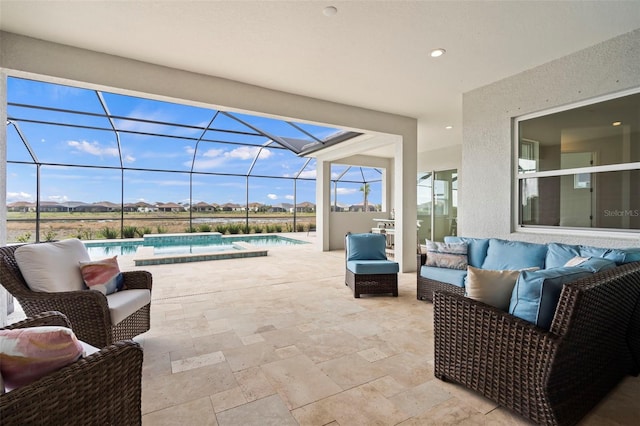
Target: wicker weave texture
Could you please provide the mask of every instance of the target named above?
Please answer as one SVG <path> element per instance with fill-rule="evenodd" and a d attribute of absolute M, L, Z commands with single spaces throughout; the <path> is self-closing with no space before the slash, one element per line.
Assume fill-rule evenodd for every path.
<path fill-rule="evenodd" d="M 347 268 L 346 271 L 345 284 L 352 289 L 355 298 L 359 298 L 361 294 L 391 294 L 396 298 L 398 295 L 398 285 L 397 274 L 355 274 Z"/>
<path fill-rule="evenodd" d="M 563 290 L 550 331 L 546 331 L 495 308 L 450 292 L 435 292 L 434 299 L 435 375 L 439 378 L 459 383 L 540 424 L 559 425 L 574 425 L 627 374 L 633 373 L 637 368 L 630 336 L 640 324 L 632 323 L 640 295 L 640 262 L 618 267 L 566 285 Z"/>
<path fill-rule="evenodd" d="M 0 247 L 0 284 L 17 299 L 28 317 L 33 317 L 45 311 L 58 311 L 63 313 L 69 320 L 78 338 L 96 347 L 101 348 L 120 340 L 130 339 L 149 330 L 150 326 L 150 306 L 148 305 L 116 325 L 112 325 L 106 297 L 102 293 L 95 291 L 77 291 L 52 293 L 31 291 L 23 277 L 16 262 L 14 253 L 19 245 Z M 129 271 L 123 272 L 124 284 L 128 289 L 152 289 L 152 275 L 146 271 Z"/>
<path fill-rule="evenodd" d="M 465 289 L 454 285 L 426 278 L 420 275 L 420 270 L 426 261 L 426 254 L 418 254 L 417 259 L 417 299 L 425 301 L 433 302 L 433 296 L 436 291 L 444 291 L 451 292 L 455 294 L 464 295 Z"/>
<path fill-rule="evenodd" d="M 96 353 L 52 373 L 30 384 L 14 390 L 0 396 L 0 419 L 3 426 L 24 425 L 71 425 L 75 426 L 94 425 L 141 425 L 141 381 L 143 354 L 140 346 L 132 341 L 124 341 L 110 345 Z M 14 324 L 6 328 L 19 328 L 44 325 L 58 325 L 69 324 L 62 314 L 49 312 L 42 315 Z"/>

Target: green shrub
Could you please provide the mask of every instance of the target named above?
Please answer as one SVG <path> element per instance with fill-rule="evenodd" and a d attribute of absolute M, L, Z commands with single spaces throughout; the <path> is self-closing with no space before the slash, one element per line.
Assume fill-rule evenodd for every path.
<path fill-rule="evenodd" d="M 256 225 L 254 229 L 254 232 L 257 234 L 261 233 L 265 230 L 264 229 L 262 225 Z"/>
<path fill-rule="evenodd" d="M 151 228 L 149 227 L 144 227 L 140 228 L 136 228 L 136 235 L 140 238 L 141 238 L 146 234 L 150 234 L 153 232 Z"/>
<path fill-rule="evenodd" d="M 123 237 L 126 238 L 135 238 L 135 237 L 137 233 L 137 228 L 134 226 L 124 226 L 122 230 Z"/>
<path fill-rule="evenodd" d="M 196 227 L 192 226 L 188 226 L 190 227 L 185 228 L 185 233 L 192 233 L 197 232 L 197 231 Z"/>
<path fill-rule="evenodd" d="M 201 232 L 210 232 L 212 231 L 212 227 L 211 225 L 207 223 L 203 223 L 198 226 L 198 231 Z"/>
<path fill-rule="evenodd" d="M 239 234 L 241 231 L 241 225 L 237 224 L 229 224 L 228 226 L 228 230 L 229 234 Z"/>
<path fill-rule="evenodd" d="M 23 234 L 17 237 L 16 236 L 16 241 L 22 243 L 26 243 L 30 241 L 31 237 L 32 234 L 29 232 L 27 232 Z"/>
<path fill-rule="evenodd" d="M 57 233 L 51 228 L 45 232 L 43 236 L 43 240 L 47 242 L 53 241 L 56 239 Z"/>
<path fill-rule="evenodd" d="M 117 230 L 107 226 L 105 227 L 99 231 L 99 235 L 106 239 L 117 239 L 118 237 L 118 232 Z"/>
<path fill-rule="evenodd" d="M 228 229 L 228 226 L 225 224 L 217 224 L 215 227 L 215 231 L 218 232 L 223 235 L 227 233 Z"/>
<path fill-rule="evenodd" d="M 306 231 L 305 228 L 305 224 L 301 223 L 297 223 L 296 226 L 296 232 L 302 232 Z"/>
<path fill-rule="evenodd" d="M 93 234 L 91 230 L 89 229 L 85 229 L 79 228 L 73 236 L 81 240 L 89 240 L 93 239 Z"/>
<path fill-rule="evenodd" d="M 168 229 L 165 227 L 161 226 L 157 226 L 156 229 L 156 233 L 159 234 L 164 234 L 168 232 Z"/>

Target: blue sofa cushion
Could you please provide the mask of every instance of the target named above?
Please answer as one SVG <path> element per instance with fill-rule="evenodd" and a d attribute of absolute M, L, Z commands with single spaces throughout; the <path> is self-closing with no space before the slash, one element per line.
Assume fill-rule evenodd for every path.
<path fill-rule="evenodd" d="M 545 265 L 545 259 L 547 252 L 547 245 L 517 241 L 511 241 L 496 239 L 490 239 L 487 255 L 482 265 L 482 269 L 501 270 L 520 270 L 535 267 L 543 269 Z"/>
<path fill-rule="evenodd" d="M 617 249 L 613 249 L 603 248 L 588 246 L 580 246 L 580 257 L 598 257 L 603 258 L 614 261 L 618 265 L 625 263 L 626 254 L 623 250 Z"/>
<path fill-rule="evenodd" d="M 548 243 L 548 249 L 545 261 L 545 268 L 547 269 L 560 267 L 564 266 L 567 262 L 575 257 L 580 256 L 580 246 L 557 243 Z"/>
<path fill-rule="evenodd" d="M 427 251 L 426 266 L 438 267 L 451 269 L 466 270 L 468 265 L 467 260 L 467 243 L 450 243 L 434 242 L 427 240 L 426 245 Z"/>
<path fill-rule="evenodd" d="M 394 274 L 399 272 L 399 265 L 397 262 L 386 260 L 354 260 L 350 261 L 347 261 L 346 267 L 355 274 Z"/>
<path fill-rule="evenodd" d="M 461 270 L 442 268 L 426 266 L 422 266 L 420 270 L 420 275 L 425 278 L 433 280 L 442 282 L 460 287 L 465 287 L 465 278 L 467 275 L 467 270 Z"/>
<path fill-rule="evenodd" d="M 602 258 L 592 257 L 581 263 L 576 267 L 584 269 L 594 273 L 607 270 L 607 269 L 611 269 L 616 267 L 616 263 L 614 261 Z"/>
<path fill-rule="evenodd" d="M 589 276 L 593 273 L 584 268 L 576 267 L 562 267 L 550 269 L 533 271 L 522 271 L 519 276 L 514 287 L 509 308 L 509 313 L 532 323 L 547 330 L 550 328 L 561 293 L 564 284 Z"/>
<path fill-rule="evenodd" d="M 444 243 L 466 243 L 468 247 L 467 253 L 468 261 L 468 265 L 478 268 L 481 267 L 486 257 L 489 244 L 489 238 L 482 239 L 478 238 L 460 237 L 454 236 L 444 236 Z"/>
<path fill-rule="evenodd" d="M 622 250 L 625 254 L 625 256 L 624 263 L 628 263 L 640 261 L 640 247 L 636 247 L 634 248 L 630 248 L 622 249 Z"/>
<path fill-rule="evenodd" d="M 350 234 L 346 236 L 346 245 L 347 261 L 352 260 L 385 260 L 387 259 L 385 251 L 386 243 L 386 238 L 384 234 L 363 233 L 361 234 Z"/>

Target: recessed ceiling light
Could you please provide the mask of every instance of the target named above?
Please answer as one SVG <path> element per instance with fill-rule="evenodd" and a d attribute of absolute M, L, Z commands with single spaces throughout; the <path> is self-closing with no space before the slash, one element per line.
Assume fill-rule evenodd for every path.
<path fill-rule="evenodd" d="M 448 130 L 454 129 L 453 128 L 453 126 L 449 125 L 444 128 Z"/>
<path fill-rule="evenodd" d="M 333 16 L 337 14 L 338 10 L 335 6 L 328 6 L 323 9 L 323 14 L 326 16 Z"/>
<path fill-rule="evenodd" d="M 445 54 L 446 52 L 446 50 L 442 48 L 439 48 L 435 49 L 430 52 L 430 56 L 436 58 L 441 56 Z"/>
<path fill-rule="evenodd" d="M 612 123 L 612 126 L 619 126 L 623 123 L 620 121 L 616 121 Z"/>

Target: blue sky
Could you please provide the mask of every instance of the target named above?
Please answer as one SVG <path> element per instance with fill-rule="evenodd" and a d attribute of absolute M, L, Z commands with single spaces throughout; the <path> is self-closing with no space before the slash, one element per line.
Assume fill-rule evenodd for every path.
<path fill-rule="evenodd" d="M 217 175 L 193 173 L 192 178 L 193 202 L 224 203 L 231 202 L 241 204 L 246 202 L 246 176 L 251 169 L 249 180 L 249 201 L 267 204 L 292 203 L 294 198 L 293 180 L 281 178 L 297 176 L 304 179 L 315 179 L 315 160 L 298 156 L 276 144 L 265 145 L 271 140 L 263 135 L 247 134 L 255 131 L 234 119 L 215 110 L 110 93 L 100 92 L 111 115 L 119 117 L 112 121 L 119 130 L 123 167 L 127 169 L 151 169 L 155 171 L 125 170 L 124 202 L 188 202 L 190 197 L 190 178 L 189 171 L 221 174 Z M 8 103 L 86 112 L 95 115 L 83 115 L 9 105 L 7 111 L 9 118 L 14 118 L 41 164 L 41 201 L 120 202 L 121 184 L 120 156 L 116 136 L 95 91 L 28 80 L 8 78 Z M 36 200 L 36 168 L 15 127 L 10 124 L 7 129 L 7 202 Z M 380 174 L 377 170 L 354 168 L 344 174 L 343 180 L 359 183 L 341 182 L 338 187 L 338 203 L 344 205 L 362 203 L 363 195 L 360 189 L 364 178 L 371 182 L 370 203 L 381 203 Z M 309 136 L 282 121 L 269 118 L 233 113 L 238 118 L 273 135 L 313 141 Z M 296 189 L 298 203 L 306 201 L 315 202 L 315 181 L 298 179 Z M 295 123 L 321 139 L 334 133 L 336 129 L 304 123 Z M 243 132 L 239 134 L 203 129 L 215 118 L 211 128 Z M 346 166 L 333 165 L 332 176 L 343 174 Z M 29 120 L 70 124 L 65 126 L 34 123 Z M 220 142 L 196 142 L 199 137 Z M 247 145 L 231 145 L 223 142 L 241 142 Z M 115 169 L 102 169 L 88 166 L 111 167 Z M 181 123 L 182 127 L 165 123 Z M 11 162 L 26 162 L 32 164 L 17 164 Z"/>

